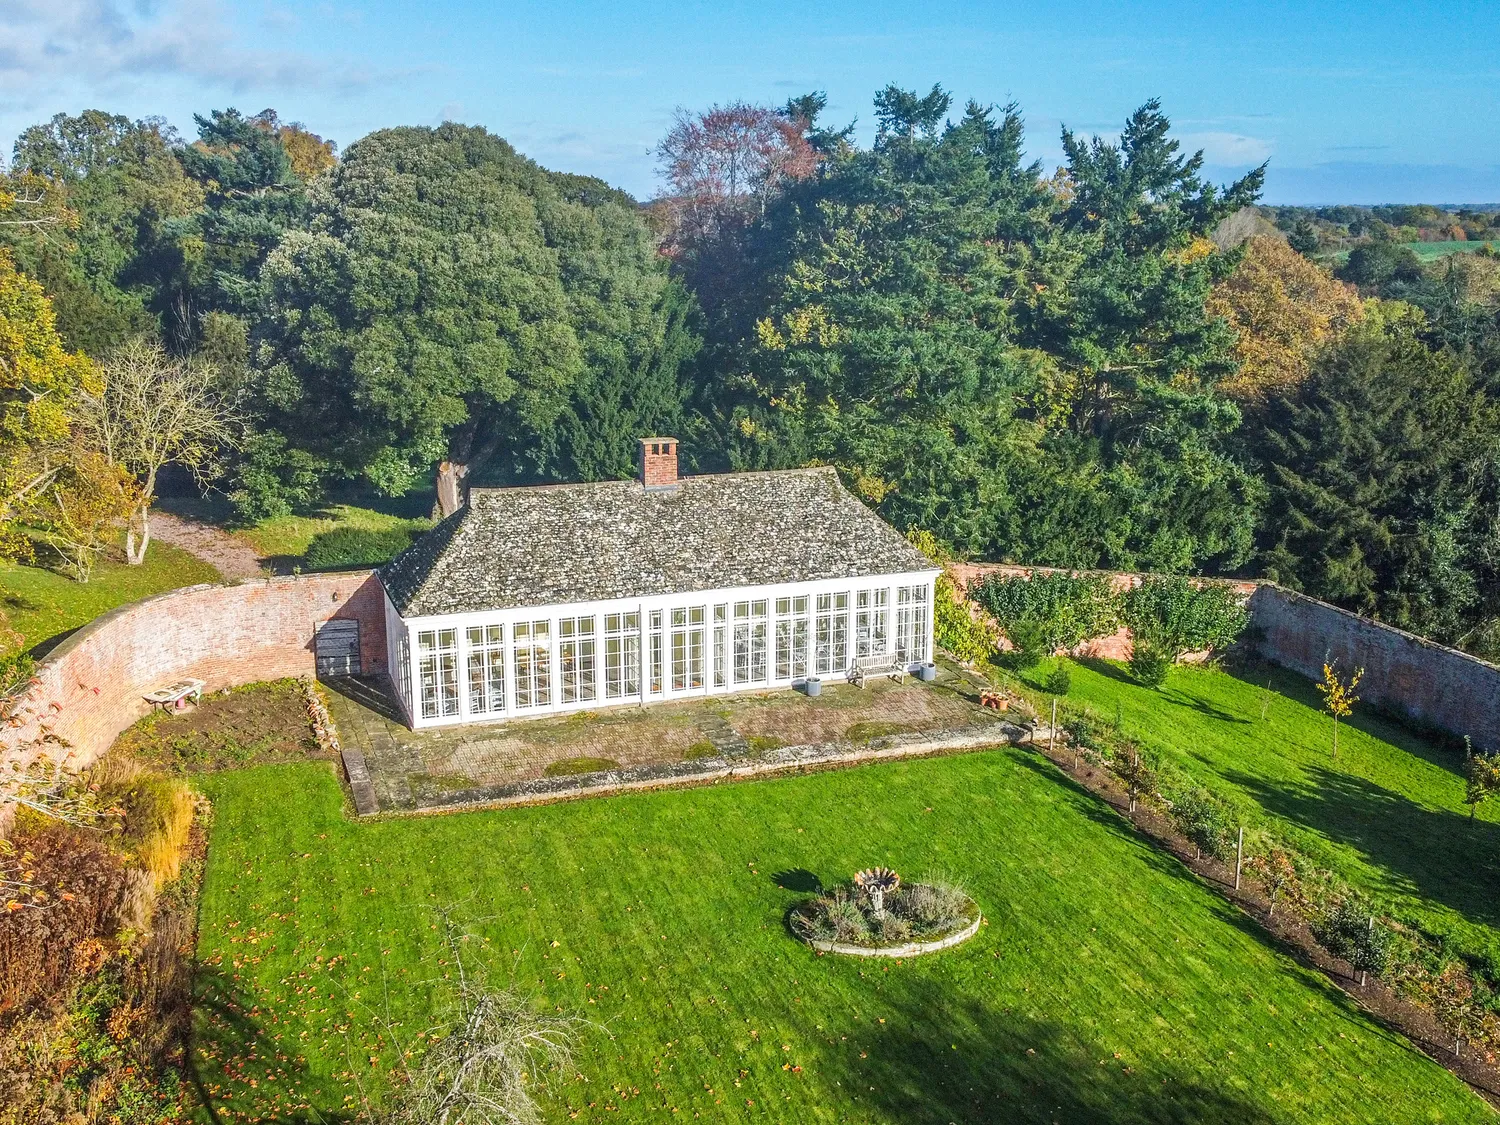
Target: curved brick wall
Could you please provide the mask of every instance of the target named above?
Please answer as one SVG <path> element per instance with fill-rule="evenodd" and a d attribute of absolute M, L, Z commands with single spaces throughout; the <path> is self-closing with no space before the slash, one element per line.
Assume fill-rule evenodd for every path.
<path fill-rule="evenodd" d="M 258 579 L 235 585 L 204 585 L 179 589 L 126 605 L 94 620 L 60 643 L 39 666 L 36 683 L 21 697 L 7 726 L 0 730 L 0 755 L 7 764 L 34 756 L 37 737 L 46 729 L 69 744 L 69 749 L 52 748 L 48 753 L 69 755 L 69 764 L 80 769 L 109 747 L 117 734 L 149 710 L 141 695 L 183 677 L 205 680 L 208 690 L 314 672 L 313 636 L 318 625 L 334 617 L 359 620 L 362 670 L 367 674 L 384 673 L 386 654 L 383 590 L 371 571 Z"/>

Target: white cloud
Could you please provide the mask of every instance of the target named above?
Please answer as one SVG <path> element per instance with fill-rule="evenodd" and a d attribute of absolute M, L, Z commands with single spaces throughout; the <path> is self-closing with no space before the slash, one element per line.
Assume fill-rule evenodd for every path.
<path fill-rule="evenodd" d="M 108 94 L 139 87 L 144 82 L 179 78 L 219 87 L 234 93 L 316 87 L 358 88 L 378 77 L 355 65 L 282 49 L 261 49 L 247 45 L 232 23 L 227 0 L 164 0 L 160 3 L 119 0 L 0 0 L 0 108 L 27 108 L 78 93 Z"/>
<path fill-rule="evenodd" d="M 1242 134 L 1226 132 L 1197 132 L 1182 134 L 1179 138 L 1183 148 L 1189 152 L 1202 149 L 1207 163 L 1232 166 L 1260 164 L 1271 156 L 1274 146 L 1272 141 Z"/>

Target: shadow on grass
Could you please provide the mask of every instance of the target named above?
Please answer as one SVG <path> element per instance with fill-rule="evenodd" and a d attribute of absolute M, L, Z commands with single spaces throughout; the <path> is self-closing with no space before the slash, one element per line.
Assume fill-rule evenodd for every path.
<path fill-rule="evenodd" d="M 1156 690 L 1156 697 L 1163 702 L 1197 711 L 1207 717 L 1220 722 L 1249 725 L 1250 720 L 1217 707 L 1168 681 L 1167 685 Z M 1115 663 L 1094 657 L 1076 658 L 1075 662 L 1101 676 L 1145 692 L 1151 691 Z"/>
<path fill-rule="evenodd" d="M 775 885 L 783 889 L 799 893 L 820 893 L 824 887 L 820 879 L 815 873 L 805 869 L 797 868 L 775 873 L 771 878 Z"/>
<path fill-rule="evenodd" d="M 1154 1123 L 1162 1125 L 1233 1121 L 1237 1125 L 1269 1125 L 1275 1119 L 1258 1105 L 1229 1090 L 1210 1087 L 1158 1057 L 1120 1058 L 1112 1049 L 1084 1037 L 1077 1027 L 1001 1010 L 943 988 L 908 1002 L 888 1024 L 896 1029 L 865 1043 L 848 1042 L 842 1066 L 860 1079 L 849 1086 L 860 1103 L 873 1103 L 889 1118 L 907 1123 L 1028 1122 Z"/>
<path fill-rule="evenodd" d="M 1414 894 L 1450 907 L 1477 924 L 1500 925 L 1500 826 L 1488 820 L 1473 820 L 1460 812 L 1429 808 L 1377 783 L 1324 766 L 1307 767 L 1308 782 L 1267 782 L 1264 778 L 1240 772 L 1228 772 L 1225 779 L 1247 791 L 1264 809 L 1285 819 L 1314 829 L 1330 839 L 1355 849 L 1367 862 L 1393 874 Z"/>
<path fill-rule="evenodd" d="M 1074 662 L 1101 676 L 1129 686 L 1144 690 L 1148 690 L 1122 667 L 1115 663 L 1101 658 L 1088 656 L 1073 657 Z"/>
<path fill-rule="evenodd" d="M 8 591 L 0 591 L 0 610 L 21 612 L 22 611 L 34 611 L 41 608 L 41 604 L 19 594 Z"/>
<path fill-rule="evenodd" d="M 1461 774 L 1463 758 L 1460 744 L 1445 745 L 1427 732 L 1419 731 L 1397 719 L 1384 715 L 1369 706 L 1357 706 L 1353 715 L 1340 722 L 1454 774 Z M 1269 684 L 1272 692 L 1316 712 L 1322 711 L 1323 702 L 1312 680 L 1281 666 L 1259 661 L 1255 663 L 1236 664 L 1226 667 L 1227 674 L 1262 693 Z"/>
<path fill-rule="evenodd" d="M 40 661 L 47 656 L 66 640 L 78 632 L 83 626 L 79 625 L 59 632 L 39 642 L 25 652 L 34 660 Z"/>
<path fill-rule="evenodd" d="M 343 1125 L 354 1120 L 354 1114 L 307 1104 L 318 1097 L 309 1087 L 311 1080 L 303 1062 L 281 1047 L 256 1017 L 258 1010 L 231 978 L 216 967 L 199 963 L 194 975 L 193 1025 L 184 1063 L 187 1080 L 194 1092 L 202 1119 L 216 1125 L 245 1120 L 274 1120 L 299 1125 Z"/>

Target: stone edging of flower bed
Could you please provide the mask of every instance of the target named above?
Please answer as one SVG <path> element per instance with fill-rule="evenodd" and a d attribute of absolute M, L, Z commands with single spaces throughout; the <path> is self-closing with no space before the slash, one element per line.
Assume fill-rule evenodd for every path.
<path fill-rule="evenodd" d="M 696 785 L 819 768 L 833 768 L 875 761 L 925 756 L 998 745 L 1023 743 L 1034 737 L 1032 731 L 1006 721 L 998 721 L 981 726 L 889 736 L 862 745 L 834 742 L 778 748 L 753 757 L 705 757 L 676 762 L 647 764 L 572 776 L 545 777 L 517 783 L 457 790 L 419 799 L 415 810 L 390 810 L 394 814 L 423 814 L 474 809 L 524 806 L 643 790 Z"/>
<path fill-rule="evenodd" d="M 928 941 L 919 941 L 889 946 L 868 946 L 805 938 L 807 944 L 820 952 L 869 957 L 905 958 L 938 951 L 955 946 L 974 936 L 984 921 L 982 913 L 978 913 L 973 920 L 960 929 L 941 938 Z"/>

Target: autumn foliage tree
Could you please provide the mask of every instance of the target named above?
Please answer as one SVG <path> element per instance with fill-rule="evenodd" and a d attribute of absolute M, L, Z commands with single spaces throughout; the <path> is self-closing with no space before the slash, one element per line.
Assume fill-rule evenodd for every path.
<path fill-rule="evenodd" d="M 791 106 L 779 110 L 740 101 L 694 113 L 679 107 L 672 126 L 655 151 L 669 191 L 667 206 L 680 237 L 700 237 L 711 234 L 726 224 L 764 215 L 770 199 L 786 182 L 811 176 L 820 157 L 806 136 L 811 121 Z"/>
<path fill-rule="evenodd" d="M 1354 287 L 1339 281 L 1278 238 L 1259 236 L 1247 239 L 1237 269 L 1214 287 L 1207 304 L 1211 314 L 1222 317 L 1235 330 L 1239 372 L 1219 384 L 1227 394 L 1248 400 L 1298 385 L 1306 378 L 1315 348 L 1363 318 L 1363 307 Z"/>
<path fill-rule="evenodd" d="M 127 563 L 143 564 L 150 539 L 149 508 L 154 499 L 158 473 L 167 464 L 180 464 L 203 483 L 216 475 L 224 452 L 240 444 L 242 424 L 234 399 L 223 390 L 217 370 L 198 359 L 173 357 L 155 344 L 137 339 L 115 353 L 104 363 L 105 381 L 101 391 L 84 395 L 80 411 L 81 430 L 109 462 L 123 466 L 137 477 L 140 487 L 131 491 L 126 542 Z"/>
<path fill-rule="evenodd" d="M 66 352 L 57 333 L 52 306 L 41 286 L 17 271 L 8 254 L 0 250 L 0 553 L 25 553 L 26 540 L 16 533 L 15 523 L 33 507 L 67 463 L 71 416 L 79 391 L 97 392 L 100 388 L 98 370 L 83 354 Z"/>
<path fill-rule="evenodd" d="M 95 450 L 79 444 L 42 495 L 33 517 L 41 536 L 63 562 L 69 575 L 80 584 L 88 582 L 101 555 L 119 528 L 142 506 L 142 488 L 126 469 Z"/>

